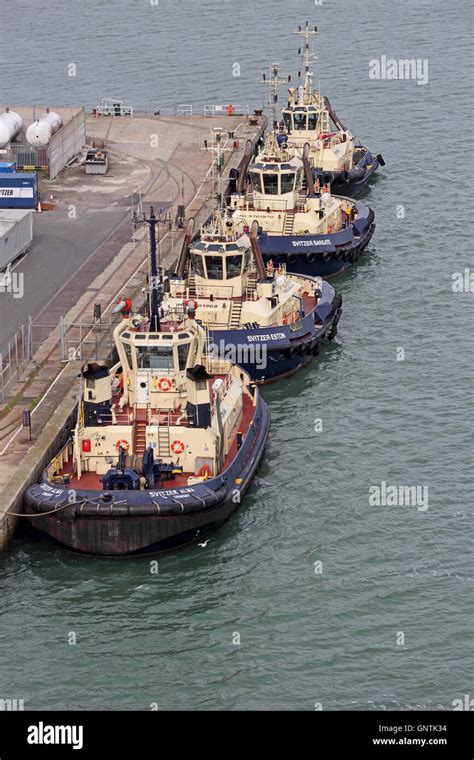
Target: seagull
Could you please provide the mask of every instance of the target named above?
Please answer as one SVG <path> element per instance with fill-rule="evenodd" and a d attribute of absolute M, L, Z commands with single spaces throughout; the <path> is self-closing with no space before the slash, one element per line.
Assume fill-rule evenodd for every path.
<path fill-rule="evenodd" d="M 203 548 L 205 548 L 209 542 L 209 539 L 206 540 L 206 541 L 202 543 L 198 543 L 198 547 L 199 546 Z"/>

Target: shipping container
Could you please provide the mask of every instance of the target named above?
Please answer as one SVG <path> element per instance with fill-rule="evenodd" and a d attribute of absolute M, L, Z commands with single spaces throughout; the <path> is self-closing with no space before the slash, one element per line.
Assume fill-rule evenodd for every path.
<path fill-rule="evenodd" d="M 1 161 L 3 162 L 0 162 L 0 173 L 15 173 L 16 171 L 16 163 L 15 161 L 11 161 L 5 162 Z"/>
<path fill-rule="evenodd" d="M 38 201 L 38 176 L 35 171 L 30 173 L 0 173 L 0 209 L 9 208 L 36 208 Z"/>
<path fill-rule="evenodd" d="M 26 251 L 32 242 L 33 232 L 32 211 L 19 209 L 0 209 L 0 273 L 4 270 L 10 262 Z"/>

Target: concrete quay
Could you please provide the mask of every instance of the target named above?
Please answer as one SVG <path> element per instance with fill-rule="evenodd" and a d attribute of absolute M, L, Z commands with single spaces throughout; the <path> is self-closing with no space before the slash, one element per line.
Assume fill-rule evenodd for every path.
<path fill-rule="evenodd" d="M 20 519 L 23 491 L 34 482 L 74 427 L 77 402 L 77 376 L 84 361 L 95 358 L 96 345 L 102 358 L 108 352 L 110 328 L 104 325 L 110 318 L 111 307 L 124 290 L 133 298 L 141 294 L 146 271 L 147 246 L 143 228 L 133 232 L 131 216 L 140 196 L 143 210 L 151 205 L 168 212 L 174 221 L 178 204 L 186 206 L 186 220 L 194 216 L 196 231 L 212 212 L 216 188 L 213 183 L 211 129 L 218 126 L 224 129 L 224 176 L 241 162 L 247 138 L 258 140 L 266 125 L 264 116 L 251 126 L 243 116 L 207 117 L 86 117 L 87 143 L 103 144 L 109 155 L 108 175 L 85 175 L 83 166 L 77 163 L 66 169 L 54 180 L 41 182 L 42 195 L 54 195 L 56 209 L 35 216 L 35 240 L 31 249 L 16 266 L 24 275 L 25 298 L 15 299 L 8 293 L 0 294 L 0 324 L 11 333 L 31 314 L 33 318 L 33 361 L 28 361 L 0 407 L 0 551 L 5 551 Z M 59 318 L 63 316 L 67 324 L 92 324 L 94 303 L 101 303 L 105 323 L 83 345 L 82 360 L 61 361 Z M 169 267 L 179 253 L 184 233 L 173 225 L 159 225 L 159 245 L 162 264 Z M 24 409 L 32 411 L 32 442 L 21 424 Z M 71 327 L 67 334 L 71 346 L 79 342 L 78 327 Z M 90 328 L 82 328 L 83 337 Z"/>

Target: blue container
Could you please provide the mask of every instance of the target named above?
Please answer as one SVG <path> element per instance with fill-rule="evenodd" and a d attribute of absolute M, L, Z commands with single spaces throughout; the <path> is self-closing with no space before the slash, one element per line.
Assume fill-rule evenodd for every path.
<path fill-rule="evenodd" d="M 35 208 L 38 203 L 38 176 L 35 171 L 30 173 L 0 173 L 0 208 Z"/>
<path fill-rule="evenodd" d="M 15 160 L 10 162 L 0 162 L 0 173 L 15 173 L 16 171 L 16 164 Z"/>

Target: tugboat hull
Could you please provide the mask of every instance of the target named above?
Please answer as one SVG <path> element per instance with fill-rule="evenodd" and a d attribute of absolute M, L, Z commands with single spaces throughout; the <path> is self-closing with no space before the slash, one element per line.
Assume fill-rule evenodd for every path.
<path fill-rule="evenodd" d="M 369 149 L 362 149 L 365 151 L 353 168 L 347 171 L 337 172 L 326 171 L 322 169 L 315 169 L 313 173 L 315 180 L 319 180 L 322 184 L 331 183 L 332 192 L 336 195 L 341 195 L 353 198 L 357 196 L 367 185 L 380 165 L 379 158 L 383 161 L 382 157 L 373 157 Z"/>
<path fill-rule="evenodd" d="M 314 277 L 319 276 L 325 279 L 329 279 L 345 271 L 358 261 L 362 253 L 369 243 L 375 230 L 374 213 L 369 207 L 358 201 L 358 215 L 351 226 L 331 234 L 316 235 L 279 236 L 262 233 L 259 238 L 259 243 L 265 263 L 272 260 L 274 266 L 285 264 L 288 272 Z"/>
<path fill-rule="evenodd" d="M 270 427 L 270 412 L 265 402 L 260 398 L 257 403 L 252 425 L 230 466 L 218 476 L 189 487 L 134 491 L 121 490 L 111 491 L 75 490 L 49 483 L 45 475 L 40 483 L 30 487 L 25 494 L 25 509 L 30 524 L 64 547 L 84 554 L 111 557 L 127 557 L 155 553 L 187 544 L 205 535 L 224 523 L 240 505 L 242 495 L 247 489 L 263 457 Z"/>
<path fill-rule="evenodd" d="M 234 359 L 251 377 L 253 381 L 259 384 L 268 384 L 293 374 L 304 367 L 319 354 L 325 341 L 333 339 L 337 333 L 337 327 L 342 311 L 342 297 L 337 292 L 331 300 L 322 301 L 316 310 L 305 316 L 298 323 L 267 328 L 212 331 L 209 337 L 215 349 L 221 356 Z M 324 285 L 323 298 L 326 290 L 334 291 L 330 286 Z"/>

